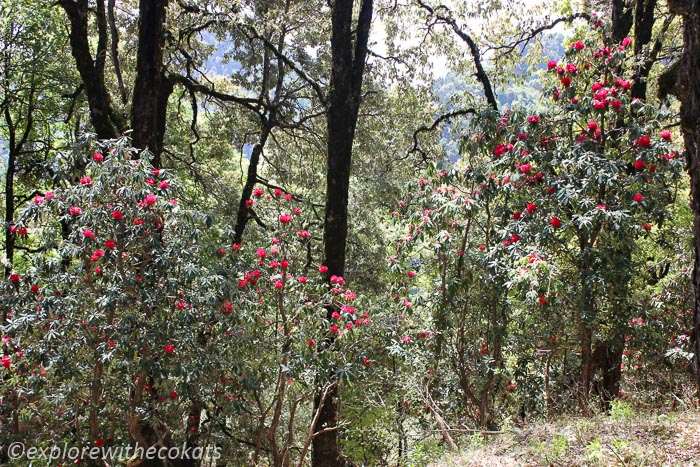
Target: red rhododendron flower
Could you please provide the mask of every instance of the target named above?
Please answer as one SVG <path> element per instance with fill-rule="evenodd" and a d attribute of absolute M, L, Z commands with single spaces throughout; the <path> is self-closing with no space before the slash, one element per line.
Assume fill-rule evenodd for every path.
<path fill-rule="evenodd" d="M 254 204 L 254 201 L 250 199 L 246 200 L 245 203 L 246 207 L 250 207 L 251 206 Z"/>
<path fill-rule="evenodd" d="M 320 265 L 319 268 L 319 272 L 322 273 L 327 273 L 328 271 L 328 267 L 324 265 Z"/>
<path fill-rule="evenodd" d="M 538 300 L 539 300 L 540 305 L 545 305 L 547 302 L 547 300 L 545 296 L 539 296 Z"/>
<path fill-rule="evenodd" d="M 82 213 L 82 209 L 80 207 L 72 206 L 69 209 L 69 213 L 72 215 L 76 216 L 81 214 Z"/>
<path fill-rule="evenodd" d="M 43 203 L 45 198 L 42 196 L 37 195 L 34 199 L 34 203 L 37 205 L 39 205 Z"/>
<path fill-rule="evenodd" d="M 652 228 L 651 224 L 647 223 L 646 223 L 642 225 L 642 229 L 646 231 L 650 231 Z"/>
<path fill-rule="evenodd" d="M 174 351 L 174 346 L 170 344 L 169 344 L 164 347 L 164 352 L 170 354 L 172 354 Z"/>
<path fill-rule="evenodd" d="M 573 48 L 576 50 L 582 50 L 585 48 L 585 44 L 581 41 L 577 41 L 571 45 L 571 48 Z"/>
<path fill-rule="evenodd" d="M 11 366 L 11 357 L 8 355 L 3 355 L 2 358 L 2 366 L 5 368 L 10 368 Z"/>
<path fill-rule="evenodd" d="M 170 392 L 170 395 L 169 395 L 171 399 L 177 399 L 178 397 L 178 393 L 175 391 Z"/>
<path fill-rule="evenodd" d="M 642 202 L 644 198 L 642 194 L 638 193 L 637 193 L 633 196 L 633 200 L 636 202 Z"/>
<path fill-rule="evenodd" d="M 119 211 L 120 210 L 114 210 L 111 215 L 114 220 L 120 220 L 122 219 L 124 215 L 123 212 Z"/>
<path fill-rule="evenodd" d="M 11 274 L 9 278 L 11 283 L 17 283 L 20 281 L 20 277 L 18 274 L 14 273 L 12 274 Z"/>
<path fill-rule="evenodd" d="M 35 284 L 30 287 L 30 291 L 34 293 L 38 293 L 39 291 L 39 286 Z"/>
<path fill-rule="evenodd" d="M 556 68 L 557 66 L 557 62 L 553 60 L 549 60 L 547 64 L 548 70 L 551 70 Z"/>
<path fill-rule="evenodd" d="M 408 336 L 402 336 L 401 338 L 401 342 L 405 344 L 407 344 L 411 343 L 411 338 Z"/>
<path fill-rule="evenodd" d="M 622 40 L 621 45 L 624 47 L 626 47 L 630 45 L 632 41 L 633 40 L 629 37 L 626 37 Z"/>
<path fill-rule="evenodd" d="M 660 132 L 660 136 L 661 138 L 666 140 L 671 141 L 671 134 L 670 130 L 664 130 Z"/>
<path fill-rule="evenodd" d="M 104 160 L 104 156 L 100 153 L 99 152 L 95 152 L 93 156 L 94 161 L 99 162 L 103 161 Z"/>
<path fill-rule="evenodd" d="M 338 333 L 339 329 L 337 325 L 336 326 L 335 324 L 331 326 L 331 332 L 334 333 Z"/>
<path fill-rule="evenodd" d="M 529 164 L 523 164 L 520 166 L 520 170 L 525 174 L 531 171 L 531 165 Z"/>
<path fill-rule="evenodd" d="M 266 250 L 262 248 L 258 248 L 257 252 L 256 250 L 256 255 L 261 259 L 265 258 L 267 255 L 267 254 Z"/>
<path fill-rule="evenodd" d="M 89 229 L 84 229 L 83 232 L 82 231 L 84 237 L 89 238 L 93 240 L 95 239 L 95 235 L 93 231 Z"/>
<path fill-rule="evenodd" d="M 164 180 L 165 181 L 161 181 L 159 185 L 159 188 L 164 190 L 169 188 L 169 182 Z"/>
<path fill-rule="evenodd" d="M 408 271 L 407 275 L 409 278 L 413 278 L 417 275 L 415 271 Z"/>
<path fill-rule="evenodd" d="M 280 290 L 284 287 L 284 283 L 280 280 L 277 280 L 274 284 L 274 285 L 276 289 Z"/>
<path fill-rule="evenodd" d="M 157 199 L 155 195 L 153 194 L 148 194 L 145 199 L 145 204 L 150 205 L 152 205 L 156 203 Z"/>
<path fill-rule="evenodd" d="M 301 276 L 297 278 L 298 282 L 303 284 L 307 283 L 307 279 L 308 280 L 306 276 Z"/>
<path fill-rule="evenodd" d="M 634 166 L 637 171 L 642 171 L 646 167 L 646 163 L 642 160 L 641 159 L 637 159 L 634 163 Z"/>
<path fill-rule="evenodd" d="M 152 174 L 157 177 L 158 175 L 159 177 L 160 172 L 161 171 L 157 168 L 153 168 L 151 171 Z"/>
<path fill-rule="evenodd" d="M 279 216 L 279 221 L 284 224 L 287 224 L 291 222 L 292 220 L 292 218 L 290 214 L 286 213 L 284 214 Z"/>
<path fill-rule="evenodd" d="M 513 219 L 517 221 L 518 220 L 521 218 L 521 212 L 517 211 L 513 214 Z"/>
<path fill-rule="evenodd" d="M 277 197 L 281 196 L 283 192 L 282 191 L 281 189 L 275 189 L 274 192 L 274 196 Z"/>
<path fill-rule="evenodd" d="M 255 188 L 253 191 L 253 196 L 258 197 L 262 196 L 264 193 L 263 189 L 259 188 Z"/>
<path fill-rule="evenodd" d="M 571 85 L 571 78 L 566 76 L 565 76 L 561 78 L 560 81 L 563 86 L 568 87 Z"/>
<path fill-rule="evenodd" d="M 91 179 L 89 176 L 85 176 L 80 179 L 80 183 L 85 186 L 90 185 L 91 183 Z"/>
<path fill-rule="evenodd" d="M 53 192 L 49 191 L 50 192 L 46 192 L 45 197 L 46 200 L 54 199 L 55 195 Z"/>
<path fill-rule="evenodd" d="M 539 123 L 540 119 L 539 116 L 535 115 L 531 115 L 527 119 L 529 123 L 534 124 Z"/>
<path fill-rule="evenodd" d="M 526 210 L 531 213 L 536 211 L 537 208 L 535 204 L 533 203 L 528 203 L 526 207 Z"/>
<path fill-rule="evenodd" d="M 370 359 L 366 358 L 364 358 L 363 362 L 365 366 L 370 366 L 371 362 Z"/>
<path fill-rule="evenodd" d="M 588 122 L 588 129 L 593 131 L 597 130 L 598 126 L 597 122 L 593 121 L 589 121 L 591 122 Z"/>
<path fill-rule="evenodd" d="M 558 217 L 554 217 L 550 220 L 550 224 L 555 228 L 557 228 L 561 226 L 561 221 Z"/>
<path fill-rule="evenodd" d="M 512 236 L 511 234 L 510 240 L 512 243 L 516 243 L 520 240 L 520 236 L 517 234 L 513 234 Z"/>
<path fill-rule="evenodd" d="M 640 136 L 636 141 L 635 139 L 636 144 L 641 147 L 646 147 L 650 146 L 650 138 L 647 136 Z"/>

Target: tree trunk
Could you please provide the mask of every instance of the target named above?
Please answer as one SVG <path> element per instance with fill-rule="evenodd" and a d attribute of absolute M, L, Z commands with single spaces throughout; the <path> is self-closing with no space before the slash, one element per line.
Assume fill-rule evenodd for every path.
<path fill-rule="evenodd" d="M 327 185 L 324 224 L 324 263 L 328 268 L 328 275 L 344 276 L 347 237 L 349 184 L 352 148 L 359 110 L 368 39 L 373 11 L 373 0 L 362 0 L 357 27 L 354 51 L 352 41 L 353 0 L 335 0 L 332 9 L 332 23 L 331 52 L 332 56 L 331 87 L 327 117 L 328 135 Z M 314 437 L 312 447 L 312 463 L 314 467 L 339 465 L 339 446 L 337 430 L 329 430 Z M 338 388 L 335 384 L 321 407 L 320 414 L 314 427 L 314 432 L 338 426 Z M 319 394 L 315 398 L 315 409 L 321 404 L 321 398 Z M 328 307 L 327 313 L 329 321 L 334 308 Z M 333 378 L 332 373 L 327 376 Z"/>
<path fill-rule="evenodd" d="M 249 208 L 246 203 L 251 197 L 254 187 L 258 180 L 258 168 L 261 154 L 274 124 L 269 118 L 262 125 L 260 137 L 258 141 L 253 148 L 249 162 L 246 181 L 244 186 L 242 192 L 237 215 L 236 225 L 234 231 L 234 243 L 241 243 L 243 234 L 247 225 L 248 220 Z"/>
<path fill-rule="evenodd" d="M 173 85 L 166 77 L 163 70 L 163 51 L 167 0 L 139 0 L 139 23 L 136 79 L 134 84 L 132 108 L 132 136 L 133 146 L 140 149 L 148 148 L 153 155 L 152 164 L 158 168 L 161 164 L 161 155 L 163 151 L 163 142 L 165 131 L 166 112 L 168 99 L 173 89 Z"/>
<path fill-rule="evenodd" d="M 680 114 L 682 131 L 685 145 L 687 164 L 691 185 L 691 203 L 694 215 L 693 224 L 695 259 L 692 276 L 693 292 L 693 342 L 695 358 L 695 374 L 698 392 L 698 398 L 700 398 L 700 3 L 696 0 L 676 0 L 668 3 L 673 12 L 683 16 L 683 27 L 684 49 L 678 69 L 678 79 L 677 88 L 681 106 Z"/>
<path fill-rule="evenodd" d="M 99 139 L 109 139 L 117 137 L 123 130 L 123 119 L 113 111 L 110 97 L 101 74 L 90 52 L 88 29 L 88 0 L 60 0 L 59 4 L 63 7 L 70 21 L 70 43 L 72 54 L 75 60 L 77 69 L 83 82 L 89 105 L 91 122 Z M 107 50 L 97 50 L 98 57 Z"/>
<path fill-rule="evenodd" d="M 611 15 L 612 25 L 612 39 L 618 43 L 628 36 L 633 24 L 633 11 L 630 5 L 624 0 L 612 0 L 612 11 Z"/>
<path fill-rule="evenodd" d="M 5 113 L 6 123 L 8 127 L 9 139 L 8 145 L 9 149 L 7 164 L 7 170 L 5 176 L 5 247 L 6 251 L 5 256 L 7 261 L 5 269 L 5 277 L 8 278 L 11 272 L 14 259 L 15 243 L 15 234 L 10 232 L 10 227 L 14 222 L 15 210 L 14 187 L 14 183 L 16 168 L 16 151 L 14 151 L 15 141 L 15 134 L 9 109 L 5 108 Z M 5 322 L 5 316 L 3 316 L 1 321 Z"/>

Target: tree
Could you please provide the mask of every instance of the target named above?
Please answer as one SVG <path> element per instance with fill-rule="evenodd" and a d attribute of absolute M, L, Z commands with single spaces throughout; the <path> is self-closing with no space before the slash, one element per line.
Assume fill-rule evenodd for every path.
<path fill-rule="evenodd" d="M 348 222 L 348 204 L 351 162 L 354 138 L 361 101 L 362 84 L 373 10 L 373 0 L 363 0 L 360 7 L 354 45 L 352 40 L 353 8 L 354 2 L 350 0 L 337 0 L 332 7 L 331 56 L 332 54 L 330 93 L 328 97 L 327 125 L 328 129 L 327 144 L 328 152 L 326 194 L 323 235 L 324 241 L 324 264 L 327 268 L 327 277 L 344 277 Z M 314 466 L 338 466 L 340 452 L 337 433 L 338 413 L 338 390 L 336 384 L 323 400 L 320 393 L 315 396 L 315 406 L 319 412 L 313 428 L 316 434 L 313 441 L 312 462 Z M 328 311 L 329 321 L 335 309 L 329 306 Z"/>

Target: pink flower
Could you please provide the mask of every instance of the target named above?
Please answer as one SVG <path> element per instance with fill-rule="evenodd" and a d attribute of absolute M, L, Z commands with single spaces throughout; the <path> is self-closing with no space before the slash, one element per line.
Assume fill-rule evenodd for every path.
<path fill-rule="evenodd" d="M 152 205 L 156 203 L 157 199 L 155 195 L 153 194 L 148 194 L 145 199 L 145 204 L 150 205 Z"/>
<path fill-rule="evenodd" d="M 522 164 L 520 167 L 520 171 L 521 169 L 522 173 L 527 174 L 531 169 L 531 165 L 529 164 Z"/>
<path fill-rule="evenodd" d="M 643 195 L 639 193 L 636 193 L 633 197 L 634 202 L 636 202 L 638 203 L 643 201 L 644 199 Z"/>
<path fill-rule="evenodd" d="M 15 284 L 19 282 L 20 281 L 20 277 L 18 274 L 14 273 L 12 273 L 9 278 L 10 282 Z"/>
<path fill-rule="evenodd" d="M 282 194 L 283 193 L 281 189 L 275 189 L 274 192 L 274 196 L 276 197 L 280 197 Z"/>
<path fill-rule="evenodd" d="M 526 207 L 526 210 L 530 213 L 535 212 L 537 208 L 535 204 L 533 203 L 528 203 Z"/>
<path fill-rule="evenodd" d="M 48 200 L 55 198 L 55 194 L 52 192 L 50 191 L 45 194 L 45 199 Z"/>
<path fill-rule="evenodd" d="M 308 231 L 304 230 L 297 230 L 297 235 L 302 238 L 310 238 L 310 234 Z"/>
<path fill-rule="evenodd" d="M 104 160 L 104 156 L 99 152 L 95 152 L 93 156 L 94 161 L 98 162 L 102 162 Z"/>
<path fill-rule="evenodd" d="M 76 216 L 81 214 L 82 212 L 81 208 L 80 207 L 72 206 L 69 209 L 69 213 L 72 215 Z"/>
<path fill-rule="evenodd" d="M 245 203 L 246 207 L 250 207 L 251 206 L 254 204 L 254 201 L 250 199 L 246 200 Z"/>
<path fill-rule="evenodd" d="M 520 236 L 518 234 L 515 234 L 511 235 L 510 241 L 513 243 L 517 243 L 520 239 Z"/>
<path fill-rule="evenodd" d="M 513 214 L 513 219 L 517 221 L 518 220 L 520 220 L 521 216 L 521 212 L 517 211 Z"/>
<path fill-rule="evenodd" d="M 540 119 L 539 116 L 535 115 L 531 115 L 527 119 L 529 123 L 534 124 L 539 123 Z"/>
<path fill-rule="evenodd" d="M 556 68 L 557 66 L 557 62 L 553 60 L 549 60 L 547 64 L 548 71 Z"/>
<path fill-rule="evenodd" d="M 280 290 L 284 287 L 284 283 L 280 280 L 276 280 L 278 281 L 275 281 L 274 285 L 276 289 Z"/>
<path fill-rule="evenodd" d="M 161 171 L 157 168 L 153 168 L 151 171 L 152 174 L 157 177 L 158 175 L 159 177 L 160 172 Z"/>
<path fill-rule="evenodd" d="M 567 76 L 565 76 L 560 79 L 561 84 L 565 87 L 569 87 L 571 84 L 571 78 Z"/>
<path fill-rule="evenodd" d="M 660 137 L 663 139 L 670 141 L 671 141 L 671 134 L 670 130 L 662 130 L 660 133 Z"/>
<path fill-rule="evenodd" d="M 291 222 L 292 220 L 292 218 L 290 214 L 286 213 L 284 214 L 279 216 L 279 221 L 283 224 L 287 224 Z"/>
<path fill-rule="evenodd" d="M 293 213 L 296 215 L 301 215 L 302 213 L 301 209 L 295 207 L 294 209 L 293 207 Z"/>
<path fill-rule="evenodd" d="M 85 186 L 90 185 L 91 183 L 91 178 L 88 176 L 86 176 L 81 178 L 80 183 Z"/>
<path fill-rule="evenodd" d="M 263 189 L 261 188 L 255 188 L 253 191 L 253 196 L 258 197 L 262 196 L 264 193 Z"/>
<path fill-rule="evenodd" d="M 622 40 L 621 45 L 624 47 L 626 47 L 630 45 L 632 41 L 633 40 L 629 37 L 626 37 Z"/>
<path fill-rule="evenodd" d="M 337 325 L 336 326 L 335 324 L 331 326 L 331 332 L 334 333 L 338 333 L 339 329 Z"/>
<path fill-rule="evenodd" d="M 123 217 L 124 213 L 118 210 L 114 210 L 111 215 L 114 220 L 121 220 Z"/>
<path fill-rule="evenodd" d="M 43 196 L 39 196 L 39 195 L 34 198 L 34 203 L 37 205 L 39 205 L 43 203 L 45 199 Z"/>
<path fill-rule="evenodd" d="M 84 229 L 83 232 L 82 231 L 84 237 L 89 238 L 93 240 L 95 239 L 95 236 L 93 231 L 89 229 Z"/>
<path fill-rule="evenodd" d="M 416 277 L 417 273 L 414 271 L 408 271 L 407 275 L 409 278 L 413 278 Z"/>
<path fill-rule="evenodd" d="M 328 267 L 324 265 L 320 265 L 319 268 L 319 272 L 322 273 L 327 273 L 328 271 Z"/>
<path fill-rule="evenodd" d="M 266 250 L 262 248 L 258 248 L 257 252 L 256 250 L 256 255 L 261 259 L 265 258 L 267 255 L 267 254 Z"/>
<path fill-rule="evenodd" d="M 109 239 L 105 241 L 104 245 L 105 249 L 114 249 L 116 246 L 115 241 L 111 239 Z"/>
<path fill-rule="evenodd" d="M 411 338 L 408 336 L 402 336 L 401 338 L 401 342 L 404 344 L 408 344 L 411 343 Z"/>
<path fill-rule="evenodd" d="M 581 41 L 577 41 L 571 45 L 571 49 L 572 48 L 576 50 L 582 50 L 585 48 L 585 44 Z"/>
<path fill-rule="evenodd" d="M 597 122 L 593 121 L 591 121 L 587 124 L 589 130 L 593 131 L 597 130 L 598 126 Z"/>
<path fill-rule="evenodd" d="M 160 182 L 159 187 L 160 189 L 165 190 L 169 188 L 169 182 L 164 180 Z"/>
<path fill-rule="evenodd" d="M 2 366 L 5 368 L 10 368 L 11 366 L 11 357 L 8 355 L 3 355 L 2 358 Z"/>
<path fill-rule="evenodd" d="M 301 276 L 297 278 L 298 282 L 303 284 L 307 283 L 307 279 L 308 280 L 306 276 Z"/>

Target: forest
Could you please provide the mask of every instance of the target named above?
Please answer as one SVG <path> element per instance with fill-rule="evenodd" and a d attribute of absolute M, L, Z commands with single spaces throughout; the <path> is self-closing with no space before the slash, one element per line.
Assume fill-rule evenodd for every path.
<path fill-rule="evenodd" d="M 700 1 L 691 0 L 228 0 L 0 0 L 0 168 L 4 222 L 1 239 L 4 276 L 0 284 L 0 465 L 172 467 L 281 466 L 700 465 Z"/>

